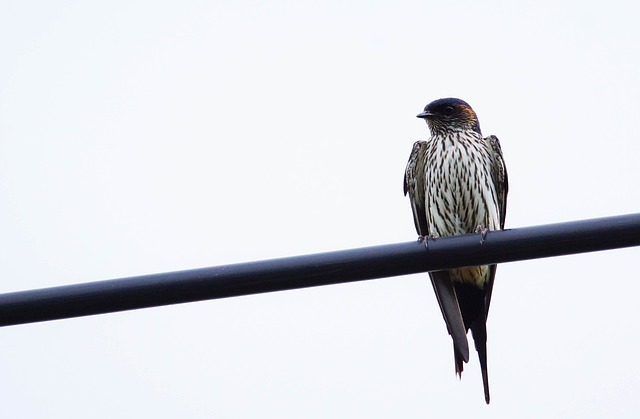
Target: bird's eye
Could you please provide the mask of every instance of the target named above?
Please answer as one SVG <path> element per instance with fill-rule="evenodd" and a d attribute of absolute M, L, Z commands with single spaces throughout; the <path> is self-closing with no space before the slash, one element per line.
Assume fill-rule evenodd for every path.
<path fill-rule="evenodd" d="M 446 106 L 448 107 L 444 108 L 443 113 L 444 115 L 449 116 L 453 114 L 454 110 L 454 108 L 450 106 Z"/>

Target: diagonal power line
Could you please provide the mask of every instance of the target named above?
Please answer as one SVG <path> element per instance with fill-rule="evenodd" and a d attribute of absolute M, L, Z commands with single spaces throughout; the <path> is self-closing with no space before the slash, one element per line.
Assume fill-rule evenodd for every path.
<path fill-rule="evenodd" d="M 140 276 L 0 294 L 0 326 L 6 326 L 205 300 L 350 282 L 468 266 L 524 260 L 636 246 L 640 245 L 640 214 L 625 215 L 489 232 L 482 244 L 480 233 L 429 240 L 426 245 L 417 241 L 244 263 Z"/>

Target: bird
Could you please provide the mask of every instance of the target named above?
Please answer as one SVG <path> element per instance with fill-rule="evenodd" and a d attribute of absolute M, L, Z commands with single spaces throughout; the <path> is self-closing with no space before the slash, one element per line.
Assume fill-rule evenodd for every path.
<path fill-rule="evenodd" d="M 467 102 L 456 98 L 442 98 L 429 103 L 417 117 L 426 120 L 431 136 L 427 141 L 418 141 L 414 143 L 404 175 L 404 194 L 409 196 L 415 227 L 420 241 L 424 240 L 428 247 L 428 241 L 441 237 L 477 233 L 481 233 L 483 242 L 488 231 L 504 229 L 508 188 L 508 176 L 499 140 L 496 136 L 483 137 L 477 115 Z M 490 404 L 486 344 L 487 338 L 486 323 L 496 271 L 496 264 L 436 271 L 429 274 L 443 317 L 453 341 L 455 369 L 457 376 L 461 378 L 464 363 L 469 362 L 469 347 L 466 332 L 471 331 L 480 363 L 486 404 Z"/>

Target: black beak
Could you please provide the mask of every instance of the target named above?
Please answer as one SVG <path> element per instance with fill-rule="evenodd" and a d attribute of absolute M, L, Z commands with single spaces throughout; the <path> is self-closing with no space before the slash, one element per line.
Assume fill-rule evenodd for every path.
<path fill-rule="evenodd" d="M 428 111 L 424 111 L 416 116 L 416 117 L 426 119 L 434 115 L 434 114 Z"/>

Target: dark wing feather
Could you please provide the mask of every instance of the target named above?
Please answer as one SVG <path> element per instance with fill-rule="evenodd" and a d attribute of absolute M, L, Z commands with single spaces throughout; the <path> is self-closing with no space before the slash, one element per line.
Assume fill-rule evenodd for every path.
<path fill-rule="evenodd" d="M 448 271 L 436 271 L 429 274 L 439 305 L 449 333 L 452 337 L 454 344 L 454 354 L 456 357 L 456 373 L 461 374 L 462 370 L 462 363 L 459 362 L 458 353 L 464 362 L 468 362 L 469 358 L 469 349 L 466 335 L 467 329 L 464 323 L 456 292 Z"/>
<path fill-rule="evenodd" d="M 497 195 L 497 201 L 499 208 L 500 224 L 500 228 L 504 229 L 506 214 L 508 186 L 508 178 L 507 171 L 502 152 L 499 140 L 496 136 L 490 135 L 485 139 L 488 143 L 492 152 L 492 166 L 491 171 L 492 179 L 496 189 Z M 490 265 L 489 280 L 486 285 L 486 295 L 485 300 L 486 312 L 488 313 L 496 270 L 496 265 Z"/>
<path fill-rule="evenodd" d="M 508 184 L 508 178 L 507 171 L 502 152 L 499 140 L 496 136 L 492 135 L 486 138 L 491 148 L 493 160 L 492 171 L 492 178 L 495 185 L 498 196 L 498 202 L 500 217 L 500 225 L 501 229 L 504 229 L 506 215 Z"/>
<path fill-rule="evenodd" d="M 405 171 L 404 184 L 404 194 L 409 195 L 416 231 L 421 236 L 428 236 L 428 226 L 425 207 L 425 169 L 424 165 L 425 159 L 424 157 L 427 146 L 426 141 L 418 141 L 414 143 L 410 157 Z"/>

